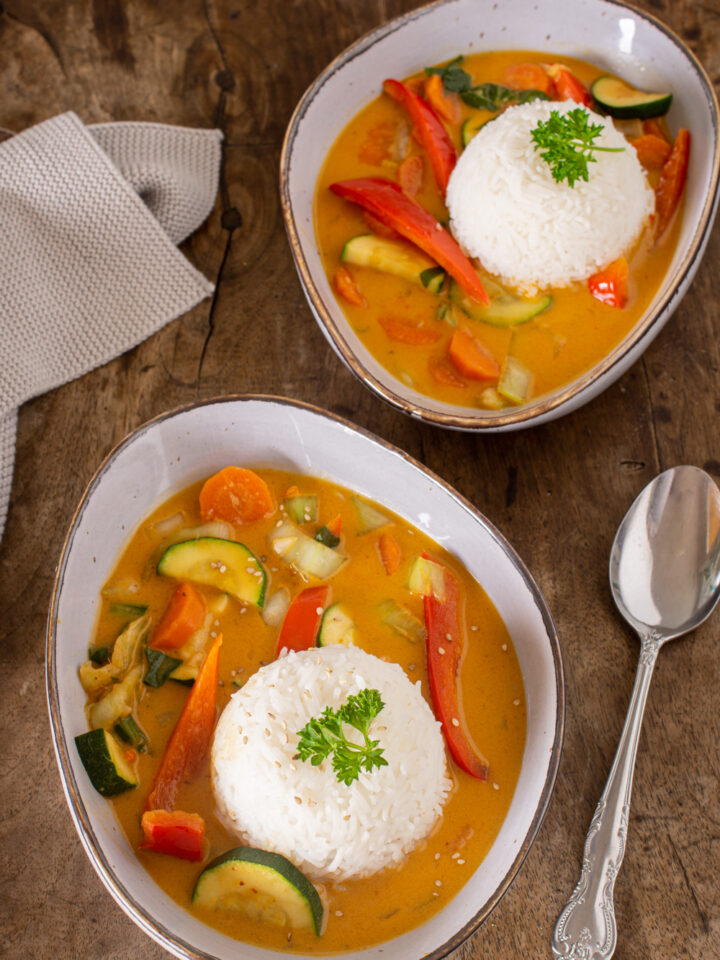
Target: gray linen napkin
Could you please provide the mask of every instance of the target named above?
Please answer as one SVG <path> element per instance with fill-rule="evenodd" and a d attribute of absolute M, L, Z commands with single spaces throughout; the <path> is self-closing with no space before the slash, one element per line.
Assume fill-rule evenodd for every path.
<path fill-rule="evenodd" d="M 66 113 L 37 125 L 0 144 L 0 539 L 4 529 L 12 480 L 18 407 L 25 401 L 77 377 L 128 350 L 211 294 L 214 287 L 175 247 L 208 217 L 217 195 L 222 134 L 219 130 L 198 130 L 145 123 L 115 123 L 85 127 L 74 113 Z"/>

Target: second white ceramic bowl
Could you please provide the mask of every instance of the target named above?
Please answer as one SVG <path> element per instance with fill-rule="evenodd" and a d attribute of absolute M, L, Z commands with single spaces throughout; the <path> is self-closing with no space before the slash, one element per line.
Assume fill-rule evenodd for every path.
<path fill-rule="evenodd" d="M 511 883 L 527 853 L 547 808 L 558 766 L 564 718 L 564 690 L 559 647 L 553 623 L 542 596 L 522 562 L 497 530 L 454 490 L 401 451 L 339 419 L 302 404 L 276 398 L 246 397 L 203 402 L 163 415 L 137 429 L 110 454 L 92 480 L 75 515 L 59 563 L 48 624 L 47 645 L 47 686 L 53 737 L 65 793 L 82 844 L 106 888 L 132 920 L 176 957 L 227 960 L 273 960 L 277 953 L 237 942 L 206 926 L 170 899 L 142 868 L 114 818 L 110 805 L 91 785 L 75 749 L 72 737 L 86 730 L 85 697 L 77 676 L 96 617 L 100 590 L 129 535 L 152 510 L 173 493 L 231 463 L 273 467 L 322 476 L 353 489 L 395 511 L 456 555 L 487 592 L 509 629 L 522 670 L 527 706 L 527 734 L 520 776 L 506 820 L 485 860 L 459 894 L 424 926 L 379 946 L 342 955 L 349 960 L 416 960 L 421 957 L 440 958 L 452 950 L 486 918 Z"/>
<path fill-rule="evenodd" d="M 281 159 L 280 186 L 285 223 L 300 279 L 314 316 L 337 355 L 376 394 L 405 413 L 440 426 L 464 430 L 503 431 L 543 423 L 578 408 L 604 390 L 632 365 L 667 322 L 692 280 L 706 244 L 717 206 L 720 159 L 717 100 L 706 73 L 687 47 L 657 19 L 615 0 L 514 0 L 441 0 L 390 22 L 358 40 L 327 67 L 303 96 L 289 124 Z M 388 76 L 403 77 L 461 54 L 507 49 L 542 50 L 591 61 L 642 89 L 671 90 L 674 97 L 668 120 L 673 131 L 683 126 L 691 130 L 692 146 L 684 215 L 679 241 L 668 274 L 642 319 L 608 356 L 573 382 L 519 407 L 490 411 L 453 405 L 424 396 L 396 379 L 370 354 L 345 317 L 328 282 L 317 247 L 313 221 L 313 201 L 317 179 L 330 146 L 352 117 L 380 93 L 382 80 Z"/>

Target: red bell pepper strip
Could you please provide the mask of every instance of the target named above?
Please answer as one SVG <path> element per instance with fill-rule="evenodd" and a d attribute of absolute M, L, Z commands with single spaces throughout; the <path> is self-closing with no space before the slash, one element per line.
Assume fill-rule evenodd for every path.
<path fill-rule="evenodd" d="M 159 809 L 144 811 L 141 822 L 145 840 L 140 845 L 140 849 L 161 853 L 191 861 L 199 861 L 203 859 L 203 845 L 205 829 L 205 822 L 200 815 L 177 810 L 171 812 Z"/>
<path fill-rule="evenodd" d="M 679 129 L 669 157 L 663 166 L 656 188 L 657 236 L 660 237 L 669 224 L 680 200 L 687 176 L 690 150 L 690 132 L 685 129 Z"/>
<path fill-rule="evenodd" d="M 425 621 L 427 636 L 427 653 L 429 678 L 435 716 L 440 722 L 450 753 L 457 764 L 470 775 L 484 781 L 488 779 L 489 763 L 471 743 L 463 726 L 459 711 L 458 674 L 463 648 L 463 635 L 459 618 L 459 589 L 456 577 L 445 567 L 445 601 L 440 601 L 433 595 L 425 595 L 424 600 Z"/>
<path fill-rule="evenodd" d="M 553 81 L 558 100 L 566 101 L 570 100 L 587 107 L 591 106 L 592 100 L 590 93 L 580 81 L 565 67 L 559 64 L 552 64 L 545 69 Z"/>
<path fill-rule="evenodd" d="M 629 271 L 628 262 L 624 256 L 615 260 L 602 270 L 589 277 L 587 282 L 589 291 L 594 298 L 612 307 L 623 308 L 627 301 L 627 287 Z"/>
<path fill-rule="evenodd" d="M 277 658 L 283 648 L 297 652 L 309 649 L 315 645 L 318 626 L 325 607 L 330 589 L 328 585 L 323 585 L 306 589 L 297 595 L 290 605 L 284 619 L 277 642 L 276 653 Z"/>
<path fill-rule="evenodd" d="M 395 230 L 426 253 L 448 272 L 469 295 L 483 304 L 488 304 L 488 297 L 477 273 L 450 233 L 414 199 L 404 194 L 398 184 L 382 178 L 360 178 L 332 183 L 329 188 L 340 197 L 360 205 L 381 221 Z"/>
<path fill-rule="evenodd" d="M 430 105 L 402 82 L 392 79 L 386 79 L 383 85 L 385 92 L 393 99 L 400 103 L 407 112 L 416 130 L 420 142 L 427 154 L 436 181 L 444 198 L 449 179 L 457 160 L 457 155 L 452 142 L 442 123 Z"/>
<path fill-rule="evenodd" d="M 215 720 L 219 651 L 222 640 L 221 633 L 214 642 L 204 661 L 169 740 L 145 805 L 145 810 L 172 810 L 180 783 L 195 774 L 201 766 L 210 744 Z"/>

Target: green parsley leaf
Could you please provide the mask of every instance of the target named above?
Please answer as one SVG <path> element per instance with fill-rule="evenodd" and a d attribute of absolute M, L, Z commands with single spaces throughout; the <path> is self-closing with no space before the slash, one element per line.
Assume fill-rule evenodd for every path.
<path fill-rule="evenodd" d="M 371 723 L 385 705 L 378 690 L 364 688 L 355 695 L 350 695 L 346 703 L 336 710 L 326 707 L 319 717 L 312 718 L 297 734 L 300 739 L 297 752 L 301 761 L 310 761 L 314 767 L 332 755 L 332 765 L 338 781 L 348 785 L 358 778 L 362 768 L 369 772 L 387 764 L 378 740 L 369 739 L 369 730 Z M 347 739 L 343 730 L 344 723 L 363 734 L 364 744 L 359 744 Z"/>
<path fill-rule="evenodd" d="M 597 162 L 592 153 L 599 151 L 606 152 L 622 152 L 624 148 L 611 148 L 598 146 L 594 142 L 603 130 L 603 124 L 590 124 L 588 111 L 581 106 L 563 114 L 553 109 L 547 121 L 539 121 L 537 125 L 530 133 L 536 150 L 542 150 L 540 156 L 549 164 L 554 180 L 559 183 L 565 180 L 571 188 L 579 180 L 589 181 L 588 162 Z"/>

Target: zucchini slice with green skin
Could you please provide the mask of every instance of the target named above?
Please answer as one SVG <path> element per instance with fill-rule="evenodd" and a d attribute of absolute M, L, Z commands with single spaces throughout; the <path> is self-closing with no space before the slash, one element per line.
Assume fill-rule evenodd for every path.
<path fill-rule="evenodd" d="M 279 854 L 248 847 L 239 847 L 229 851 L 215 859 L 201 872 L 192 895 L 192 905 L 213 909 L 238 911 L 250 917 L 281 926 L 312 930 L 319 936 L 322 931 L 325 912 L 321 898 L 313 884 L 288 860 Z"/>
<path fill-rule="evenodd" d="M 244 602 L 251 603 L 259 607 L 263 606 L 267 583 L 267 575 L 258 558 L 242 543 L 213 537 L 202 537 L 197 539 L 180 542 L 171 546 L 164 552 L 157 565 L 157 572 L 162 575 L 211 586 Z"/>
<path fill-rule="evenodd" d="M 138 786 L 138 779 L 132 767 L 124 758 L 124 750 L 113 735 L 107 730 L 99 728 L 75 737 L 75 742 L 80 758 L 92 784 L 99 793 L 106 797 L 115 795 Z"/>
<path fill-rule="evenodd" d="M 191 688 L 197 678 L 199 671 L 199 667 L 189 665 L 182 661 L 180 665 L 169 674 L 169 679 L 182 684 Z"/>
<path fill-rule="evenodd" d="M 546 294 L 530 299 L 521 298 L 506 290 L 494 281 L 484 276 L 482 281 L 489 298 L 489 303 L 484 305 L 467 296 L 461 287 L 453 280 L 450 289 L 450 300 L 465 314 L 471 318 L 492 326 L 504 328 L 520 325 L 528 322 L 549 308 L 552 303 L 552 295 Z"/>
<path fill-rule="evenodd" d="M 439 294 L 443 287 L 446 275 L 444 270 L 428 257 L 403 242 L 383 238 L 370 234 L 353 237 L 344 246 L 340 257 L 341 261 L 374 268 L 424 286 L 430 293 Z"/>
<path fill-rule="evenodd" d="M 666 114 L 670 108 L 672 97 L 671 93 L 648 93 L 637 90 L 616 77 L 604 75 L 596 79 L 591 86 L 591 93 L 598 105 L 610 116 L 620 119 L 648 119 Z"/>
<path fill-rule="evenodd" d="M 363 535 L 378 529 L 390 523 L 390 518 L 377 510 L 366 501 L 355 495 L 352 495 L 351 499 L 356 511 L 358 524 L 357 531 L 357 535 Z"/>
<path fill-rule="evenodd" d="M 354 622 L 343 605 L 335 602 L 324 611 L 319 627 L 316 644 L 319 647 L 338 644 L 346 646 L 355 645 L 356 637 L 356 630 Z"/>
<path fill-rule="evenodd" d="M 307 496 L 298 495 L 293 497 L 285 498 L 284 505 L 290 519 L 296 523 L 300 524 L 310 522 L 314 522 L 317 518 L 317 497 L 313 495 Z"/>
<path fill-rule="evenodd" d="M 467 147 L 470 142 L 479 131 L 480 129 L 487 121 L 486 119 L 481 119 L 475 116 L 471 116 L 464 121 L 461 130 L 461 141 L 463 147 Z"/>

